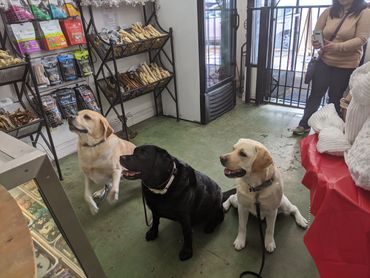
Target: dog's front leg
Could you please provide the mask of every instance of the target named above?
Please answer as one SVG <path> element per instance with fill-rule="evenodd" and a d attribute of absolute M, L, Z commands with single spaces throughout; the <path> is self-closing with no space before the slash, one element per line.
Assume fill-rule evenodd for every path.
<path fill-rule="evenodd" d="M 119 185 L 121 177 L 121 169 L 116 169 L 113 171 L 112 178 L 112 187 L 108 195 L 108 199 L 107 197 L 109 203 L 112 204 L 118 201 L 119 191 Z"/>
<path fill-rule="evenodd" d="M 151 227 L 146 234 L 146 240 L 149 241 L 155 240 L 158 236 L 158 230 L 160 217 L 159 216 L 157 213 L 152 211 L 152 225 Z"/>
<path fill-rule="evenodd" d="M 85 177 L 85 189 L 84 196 L 85 200 L 88 204 L 91 212 L 94 216 L 95 215 L 98 213 L 98 207 L 93 198 L 93 197 L 90 185 L 91 183 L 90 179 L 86 176 Z"/>
<path fill-rule="evenodd" d="M 244 248 L 246 244 L 246 240 L 247 226 L 249 215 L 249 208 L 239 203 L 238 206 L 238 211 L 239 225 L 238 234 L 233 244 L 236 250 L 240 250 Z"/>
<path fill-rule="evenodd" d="M 277 214 L 277 211 L 279 210 L 274 210 L 274 211 L 266 215 L 266 223 L 265 242 L 265 247 L 268 252 L 273 252 L 276 248 L 276 246 L 274 238 L 274 231 Z"/>
<path fill-rule="evenodd" d="M 180 219 L 180 225 L 181 223 L 183 233 L 184 241 L 182 249 L 180 250 L 179 257 L 181 261 L 187 260 L 188 259 L 192 257 L 192 252 L 193 254 L 192 247 L 192 233 L 191 220 L 189 215 L 187 215 Z"/>

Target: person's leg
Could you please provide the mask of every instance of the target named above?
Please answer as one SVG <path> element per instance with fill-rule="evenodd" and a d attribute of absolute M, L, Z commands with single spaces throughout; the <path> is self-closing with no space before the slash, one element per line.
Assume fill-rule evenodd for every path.
<path fill-rule="evenodd" d="M 332 68 L 327 65 L 320 60 L 316 65 L 315 70 L 312 81 L 312 86 L 311 93 L 308 99 L 304 113 L 303 117 L 298 125 L 304 128 L 309 128 L 308 121 L 312 114 L 317 111 L 321 103 L 322 99 L 326 92 L 329 86 L 331 78 L 331 74 Z"/>
<path fill-rule="evenodd" d="M 340 111 L 340 99 L 342 98 L 345 91 L 347 89 L 350 77 L 354 69 L 333 68 L 332 71 L 332 77 L 331 82 L 329 86 L 329 103 L 334 103 L 336 109 L 339 115 Z"/>

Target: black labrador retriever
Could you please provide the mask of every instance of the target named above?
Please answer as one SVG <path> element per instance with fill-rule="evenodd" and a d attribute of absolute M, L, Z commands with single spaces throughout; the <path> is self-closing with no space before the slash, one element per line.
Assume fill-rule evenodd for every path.
<path fill-rule="evenodd" d="M 158 235 L 159 220 L 162 217 L 181 223 L 184 240 L 183 246 L 179 254 L 180 260 L 186 260 L 192 257 L 192 224 L 205 223 L 204 232 L 210 233 L 224 220 L 224 214 L 222 204 L 222 195 L 221 188 L 213 180 L 172 156 L 165 150 L 156 146 L 150 145 L 143 145 L 135 148 L 133 155 L 129 155 L 121 156 L 120 161 L 121 165 L 129 170 L 123 172 L 124 177 L 130 179 L 141 179 L 144 197 L 148 206 L 152 212 L 153 218 L 153 223 L 146 235 L 146 240 L 149 241 L 156 239 Z"/>

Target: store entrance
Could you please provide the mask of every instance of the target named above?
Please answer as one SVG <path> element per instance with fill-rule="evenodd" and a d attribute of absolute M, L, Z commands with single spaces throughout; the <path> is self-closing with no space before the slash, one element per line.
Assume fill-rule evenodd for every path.
<path fill-rule="evenodd" d="M 249 18 L 247 26 L 247 39 L 251 44 L 250 51 L 247 57 L 247 82 L 251 83 L 255 83 L 256 89 L 255 97 L 257 103 L 271 103 L 290 107 L 303 108 L 305 107 L 310 91 L 310 85 L 304 83 L 304 78 L 308 64 L 312 56 L 311 35 L 317 20 L 321 13 L 327 8 L 331 1 L 323 1 L 319 4 L 314 6 L 305 0 L 281 0 L 268 3 L 261 1 L 249 1 L 248 14 Z M 257 78 L 253 81 L 253 67 Z M 251 84 L 246 84 L 247 88 L 251 88 Z"/>

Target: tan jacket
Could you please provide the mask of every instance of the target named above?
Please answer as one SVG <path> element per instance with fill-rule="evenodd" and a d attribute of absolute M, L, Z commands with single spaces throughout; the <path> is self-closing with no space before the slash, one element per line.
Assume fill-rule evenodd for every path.
<path fill-rule="evenodd" d="M 357 16 L 348 16 L 345 20 L 338 33 L 333 41 L 335 44 L 335 49 L 328 51 L 322 52 L 321 55 L 322 60 L 328 65 L 340 68 L 354 68 L 358 67 L 360 61 L 363 53 L 362 47 L 367 41 L 370 35 L 370 9 L 365 9 Z M 330 13 L 330 8 L 327 8 L 320 16 L 316 25 L 315 30 L 323 30 L 324 40 L 330 40 L 340 22 L 343 19 L 344 15 L 340 18 L 331 18 Z"/>

